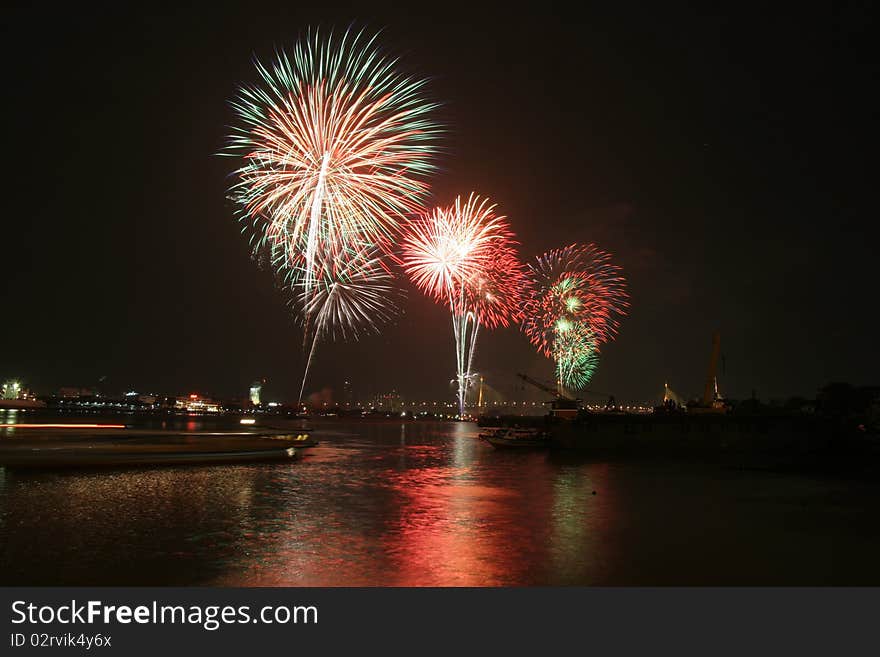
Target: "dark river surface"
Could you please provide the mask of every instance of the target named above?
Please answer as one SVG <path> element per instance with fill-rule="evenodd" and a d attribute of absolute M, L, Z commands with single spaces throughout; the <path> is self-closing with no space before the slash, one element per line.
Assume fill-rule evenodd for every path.
<path fill-rule="evenodd" d="M 767 585 L 880 584 L 880 485 L 870 482 L 745 471 L 709 465 L 650 462 L 591 462 L 568 452 L 499 452 L 477 439 L 477 426 L 465 423 L 321 422 L 314 424 L 321 443 L 296 462 L 246 465 L 31 473 L 0 469 L 0 584 L 8 585 L 465 586 L 506 585 Z"/>

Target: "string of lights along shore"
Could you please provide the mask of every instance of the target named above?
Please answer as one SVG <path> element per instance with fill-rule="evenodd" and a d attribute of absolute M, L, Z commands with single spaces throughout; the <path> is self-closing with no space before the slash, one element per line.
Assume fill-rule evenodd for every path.
<path fill-rule="evenodd" d="M 445 129 L 434 116 L 441 103 L 430 97 L 426 79 L 403 73 L 397 60 L 382 50 L 378 36 L 364 31 L 309 30 L 290 50 L 279 50 L 269 64 L 255 60 L 255 82 L 243 84 L 231 104 L 237 119 L 223 154 L 237 159 L 230 195 L 255 259 L 270 263 L 303 327 L 302 348 L 306 360 L 300 391 L 301 400 L 316 349 L 324 340 L 351 340 L 378 331 L 402 309 L 405 280 L 451 311 L 455 354 L 455 381 L 459 413 L 463 415 L 475 382 L 474 361 L 479 330 L 519 326 L 534 346 L 550 360 L 559 392 L 580 390 L 589 383 L 598 363 L 601 346 L 614 338 L 628 306 L 625 279 L 610 255 L 593 244 L 571 244 L 540 256 L 527 265 L 520 258 L 512 221 L 499 212 L 499 203 L 467 189 L 446 204 L 432 199 L 430 181 L 438 173 L 436 158 Z"/>

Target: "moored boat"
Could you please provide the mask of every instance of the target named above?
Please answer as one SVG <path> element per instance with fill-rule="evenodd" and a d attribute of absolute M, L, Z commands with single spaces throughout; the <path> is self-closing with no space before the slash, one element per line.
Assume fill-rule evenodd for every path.
<path fill-rule="evenodd" d="M 56 432 L 38 436 L 0 440 L 0 466 L 12 468 L 54 468 L 221 464 L 260 461 L 289 461 L 300 455 L 297 446 L 308 442 L 308 434 L 189 433 L 139 432 L 127 435 L 123 432 L 108 437 L 92 435 L 65 435 Z"/>
<path fill-rule="evenodd" d="M 546 448 L 550 446 L 550 437 L 548 432 L 533 428 L 500 427 L 489 430 L 480 434 L 480 439 L 484 440 L 496 448 L 527 448 L 531 449 Z"/>

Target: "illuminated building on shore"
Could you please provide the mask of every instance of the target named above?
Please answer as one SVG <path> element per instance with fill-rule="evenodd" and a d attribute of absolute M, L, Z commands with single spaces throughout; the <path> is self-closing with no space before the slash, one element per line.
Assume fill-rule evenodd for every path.
<path fill-rule="evenodd" d="M 0 385 L 0 407 L 5 408 L 18 408 L 42 407 L 46 405 L 42 401 L 38 401 L 35 395 L 25 388 L 19 380 L 9 380 Z"/>
<path fill-rule="evenodd" d="M 202 397 L 196 394 L 191 394 L 187 397 L 176 398 L 175 408 L 178 410 L 184 410 L 188 412 L 219 413 L 223 410 L 219 403 L 207 398 Z"/>
<path fill-rule="evenodd" d="M 392 392 L 377 395 L 373 401 L 373 407 L 380 409 L 395 412 L 400 410 L 404 402 L 400 394 L 395 390 L 390 391 Z"/>
<path fill-rule="evenodd" d="M 93 390 L 85 388 L 69 387 L 63 387 L 59 389 L 57 396 L 64 399 L 75 399 L 83 397 L 92 397 L 96 396 L 96 392 Z"/>
<path fill-rule="evenodd" d="M 0 399 L 9 400 L 31 401 L 36 400 L 36 395 L 32 393 L 17 380 L 8 380 L 0 386 Z"/>
<path fill-rule="evenodd" d="M 151 406 L 157 403 L 158 400 L 156 394 L 141 394 L 135 391 L 130 391 L 125 393 L 124 398 L 126 402 L 131 403 L 137 402 L 137 403 Z"/>
<path fill-rule="evenodd" d="M 0 390 L 0 398 L 8 400 L 13 400 L 18 399 L 21 391 L 21 385 L 18 381 L 10 380 L 2 384 L 2 390 Z"/>
<path fill-rule="evenodd" d="M 261 403 L 261 399 L 262 381 L 256 381 L 251 384 L 249 391 L 249 398 L 251 405 L 255 406 L 259 406 Z"/>

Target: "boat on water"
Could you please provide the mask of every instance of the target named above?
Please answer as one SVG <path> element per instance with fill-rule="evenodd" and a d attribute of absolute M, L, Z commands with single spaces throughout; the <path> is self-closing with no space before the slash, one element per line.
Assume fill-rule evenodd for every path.
<path fill-rule="evenodd" d="M 296 444 L 295 446 L 299 449 L 309 448 L 317 446 L 319 442 L 312 432 L 312 428 L 307 426 L 296 429 L 297 434 L 291 438 Z M 293 431 L 290 429 L 286 429 L 267 426 L 266 430 L 282 432 L 285 431 Z"/>
<path fill-rule="evenodd" d="M 480 438 L 496 448 L 526 448 L 531 449 L 546 448 L 550 446 L 550 436 L 547 432 L 534 428 L 497 427 L 489 429 L 479 434 Z"/>
<path fill-rule="evenodd" d="M 299 457 L 299 446 L 308 444 L 309 435 L 301 432 L 297 434 L 237 432 L 177 433 L 173 432 L 115 431 L 72 434 L 62 430 L 47 432 L 0 440 L 0 465 L 9 468 L 65 468 L 224 464 L 263 461 L 289 461 Z"/>
<path fill-rule="evenodd" d="M 296 436 L 295 440 L 297 449 L 301 449 L 308 448 L 317 446 L 319 442 L 312 434 L 308 433 L 304 433 Z"/>

